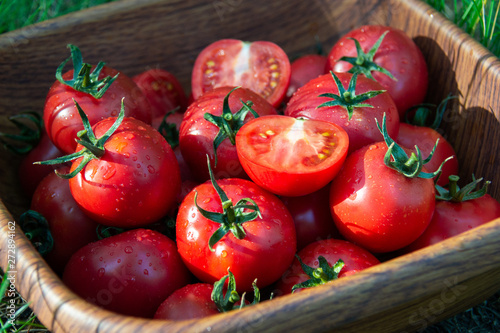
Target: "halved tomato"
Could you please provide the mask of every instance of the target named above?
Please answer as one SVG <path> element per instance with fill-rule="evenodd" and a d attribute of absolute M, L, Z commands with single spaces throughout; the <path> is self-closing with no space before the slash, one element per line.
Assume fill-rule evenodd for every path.
<path fill-rule="evenodd" d="M 295 118 L 289 116 L 271 115 L 253 119 L 241 127 L 236 136 L 236 147 L 239 160 L 245 171 L 255 183 L 273 193 L 286 196 L 297 196 L 309 194 L 325 186 L 333 179 L 340 169 L 347 155 L 349 140 L 346 131 L 336 124 L 327 121 Z"/>
<path fill-rule="evenodd" d="M 240 86 L 252 90 L 266 99 L 275 107 L 279 106 L 285 96 L 290 80 L 290 64 L 287 54 L 277 45 L 268 41 L 261 41 L 249 42 L 233 39 L 223 39 L 209 45 L 201 51 L 195 62 L 192 73 L 192 95 L 195 100 L 204 93 L 217 87 L 226 86 Z"/>

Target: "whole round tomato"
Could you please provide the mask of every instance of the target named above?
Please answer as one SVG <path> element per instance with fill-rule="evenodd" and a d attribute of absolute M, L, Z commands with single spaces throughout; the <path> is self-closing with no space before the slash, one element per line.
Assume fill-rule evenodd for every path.
<path fill-rule="evenodd" d="M 228 136 L 219 144 L 216 151 L 217 157 L 217 165 L 215 161 L 214 141 L 222 129 L 205 118 L 207 113 L 217 117 L 223 116 L 224 100 L 229 93 L 227 100 L 230 112 L 236 114 L 243 106 L 242 102 L 253 102 L 252 109 L 260 116 L 264 115 L 277 114 L 276 109 L 263 98 L 249 89 L 241 88 L 235 90 L 231 87 L 219 87 L 205 93 L 189 106 L 180 125 L 179 138 L 180 148 L 184 159 L 196 179 L 201 182 L 209 179 L 209 173 L 205 156 L 209 155 L 215 178 L 248 178 L 238 159 L 235 145 Z M 254 117 L 249 111 L 242 121 L 247 122 Z M 231 135 L 238 131 L 239 127 Z M 231 122 L 235 124 L 236 120 Z"/>
<path fill-rule="evenodd" d="M 421 51 L 412 39 L 403 31 L 392 27 L 379 25 L 365 25 L 350 31 L 336 42 L 328 54 L 328 61 L 326 69 L 336 72 L 345 72 L 351 70 L 354 65 L 341 59 L 345 57 L 358 58 L 356 45 L 354 39 L 358 41 L 362 50 L 366 55 L 384 33 L 386 34 L 371 61 L 359 61 L 361 67 L 366 66 L 374 79 L 386 90 L 393 99 L 402 118 L 407 109 L 422 102 L 426 96 L 428 84 L 428 71 L 426 62 Z M 383 72 L 376 70 L 371 70 L 372 64 L 382 67 L 391 74 L 393 78 Z"/>
<path fill-rule="evenodd" d="M 261 117 L 251 120 L 242 127 L 236 136 L 236 148 L 239 160 L 245 171 L 256 184 L 275 194 L 286 196 L 300 196 L 309 194 L 318 190 L 327 185 L 335 176 L 340 169 L 347 155 L 349 144 L 348 134 L 339 126 L 333 123 L 325 121 L 308 119 L 299 119 L 287 116 L 275 115 Z"/>
<path fill-rule="evenodd" d="M 348 156 L 342 169 L 332 182 L 330 194 L 330 207 L 333 218 L 339 231 L 346 239 L 355 243 L 372 252 L 380 253 L 394 251 L 408 245 L 419 237 L 428 226 L 434 212 L 435 200 L 435 191 L 433 179 L 415 178 L 409 178 L 384 164 L 384 157 L 389 149 L 384 141 L 363 147 Z"/>
<path fill-rule="evenodd" d="M 219 313 L 217 306 L 211 298 L 214 285 L 206 283 L 196 283 L 194 284 L 189 284 L 173 292 L 158 308 L 154 316 L 155 319 L 182 320 L 192 319 L 205 317 Z"/>
<path fill-rule="evenodd" d="M 51 87 L 47 95 L 44 108 L 44 124 L 49 137 L 56 147 L 67 154 L 75 153 L 77 133 L 84 129 L 77 109 L 74 100 L 86 111 L 90 124 L 93 125 L 99 121 L 111 117 L 116 117 L 120 111 L 122 98 L 124 98 L 126 116 L 133 117 L 146 123 L 151 124 L 152 119 L 151 106 L 142 92 L 131 78 L 115 69 L 105 66 L 100 71 L 97 80 L 102 80 L 106 77 L 117 77 L 109 86 L 102 97 L 96 98 L 83 87 L 76 90 L 71 86 L 57 80 Z M 79 73 L 81 68 L 76 68 L 62 74 L 62 80 L 67 81 L 74 79 L 74 72 Z M 97 67 L 93 66 L 79 76 L 81 81 L 85 75 L 90 76 L 90 71 Z M 75 56 L 74 52 L 81 53 L 71 46 L 73 58 Z M 88 79 L 92 82 L 97 81 Z"/>
<path fill-rule="evenodd" d="M 329 265 L 333 266 L 341 259 L 343 263 L 343 266 L 338 273 L 337 278 L 348 276 L 380 263 L 376 257 L 368 251 L 348 241 L 335 239 L 327 239 L 325 240 L 319 240 L 311 243 L 297 253 L 297 255 L 304 264 L 314 269 L 318 268 L 320 265 L 318 258 L 321 256 L 326 259 Z M 292 287 L 310 279 L 297 258 L 295 258 L 292 264 L 283 275 L 276 285 L 274 293 L 278 296 L 292 293 Z M 296 289 L 296 293 L 303 289 Z"/>
<path fill-rule="evenodd" d="M 155 231 L 144 229 L 135 229 L 103 239 L 87 245 L 75 253 L 71 258 L 64 271 L 63 280 L 67 287 L 84 299 L 100 307 L 126 315 L 151 318 L 164 300 L 176 290 L 184 286 L 190 282 L 191 276 L 178 255 L 174 241 Z"/>
<path fill-rule="evenodd" d="M 304 196 L 290 197 L 280 196 L 282 201 L 288 209 L 293 218 L 297 235 L 297 250 L 300 250 L 309 244 L 321 239 L 334 238 L 340 238 L 341 236 L 336 227 L 330 212 L 329 203 L 329 196 L 330 186 L 328 185 L 319 190 Z"/>
<path fill-rule="evenodd" d="M 210 182 L 202 183 L 186 196 L 179 209 L 176 224 L 176 238 L 179 253 L 190 271 L 204 283 L 213 283 L 226 275 L 229 267 L 237 283 L 238 291 L 252 291 L 252 283 L 256 278 L 259 289 L 268 286 L 279 278 L 292 262 L 296 249 L 296 234 L 293 219 L 283 203 L 275 196 L 249 181 L 243 179 L 231 178 L 218 180 L 216 184 L 225 194 L 228 200 L 224 200 L 226 215 L 235 217 L 221 224 L 205 217 L 200 209 L 221 214 L 225 212 L 218 192 Z M 241 223 L 234 223 L 252 212 L 247 208 L 242 208 L 250 205 L 259 206 L 260 217 Z M 221 236 L 218 230 L 221 226 L 237 229 L 223 234 L 221 239 L 210 247 L 214 234 Z"/>
<path fill-rule="evenodd" d="M 449 176 L 458 174 L 458 160 L 454 149 L 450 143 L 437 131 L 429 127 L 412 125 L 404 123 L 400 123 L 399 133 L 395 141 L 401 145 L 409 149 L 414 149 L 415 145 L 418 145 L 424 159 L 427 158 L 434 147 L 437 139 L 439 139 L 438 143 L 432 158 L 426 165 L 426 169 L 430 172 L 435 172 L 448 157 L 452 156 L 453 158 L 449 160 L 443 165 L 441 174 L 437 181 L 437 184 L 443 186 L 447 184 Z"/>
<path fill-rule="evenodd" d="M 296 90 L 304 85 L 311 80 L 323 74 L 328 73 L 325 69 L 327 61 L 327 57 L 323 55 L 315 54 L 308 54 L 298 58 L 291 63 L 291 72 L 290 83 L 286 95 L 286 100 L 289 100 Z"/>
<path fill-rule="evenodd" d="M 72 195 L 83 211 L 93 219 L 104 225 L 128 228 L 143 226 L 156 221 L 164 216 L 175 207 L 177 198 L 181 187 L 181 183 L 179 166 L 174 153 L 170 146 L 160 133 L 148 125 L 134 118 L 124 118 L 120 125 L 106 141 L 103 146 L 104 153 L 101 157 L 90 160 L 81 171 L 69 180 Z M 97 138 L 101 138 L 115 122 L 117 118 L 109 118 L 97 123 L 92 129 Z M 84 157 L 80 157 L 74 161 L 71 168 L 72 173 L 76 170 Z M 78 153 L 84 148 L 80 143 L 77 148 Z"/>
<path fill-rule="evenodd" d="M 178 112 L 183 113 L 187 107 L 188 99 L 182 86 L 175 76 L 175 75 L 165 70 L 158 68 L 153 68 L 142 72 L 132 77 L 132 79 L 137 85 L 146 97 L 151 105 L 153 119 L 160 116 L 164 116 L 168 112 L 177 108 L 179 108 Z"/>
<path fill-rule="evenodd" d="M 339 80 L 344 90 L 350 94 L 350 99 L 354 95 L 360 95 L 374 91 L 380 91 L 384 89 L 376 82 L 360 75 L 355 78 L 349 73 L 332 73 L 319 76 L 298 89 L 289 102 L 285 110 L 285 115 L 297 118 L 301 117 L 311 119 L 328 121 L 337 124 L 345 130 L 349 137 L 349 154 L 354 151 L 368 144 L 384 140 L 377 127 L 375 119 L 381 121 L 385 112 L 386 116 L 387 130 L 391 137 L 396 137 L 399 129 L 400 119 L 396 106 L 388 93 L 382 93 L 370 98 L 353 108 L 350 120 L 349 113 L 343 105 L 332 105 L 320 106 L 333 100 L 323 94 L 346 95 L 339 92 L 339 88 L 334 79 L 334 74 Z M 350 89 L 350 87 L 355 79 L 355 86 Z M 366 106 L 367 103 L 373 107 Z"/>
<path fill-rule="evenodd" d="M 271 42 L 265 41 L 248 42 L 234 39 L 222 39 L 209 45 L 199 53 L 192 70 L 192 93 L 195 100 L 205 93 L 217 87 L 226 86 L 241 86 L 251 90 L 263 97 L 275 107 L 279 106 L 287 91 L 290 79 L 290 63 L 287 55 L 279 46 Z"/>
<path fill-rule="evenodd" d="M 51 172 L 41 180 L 33 194 L 30 209 L 39 213 L 47 220 L 49 229 L 53 240 L 53 249 L 43 257 L 56 273 L 61 274 L 66 264 L 70 258 L 77 250 L 90 243 L 97 240 L 97 234 L 96 229 L 99 224 L 83 213 L 73 198 L 70 191 L 68 180 L 60 177 L 55 173 Z M 64 167 L 57 169 L 61 172 L 67 172 L 70 167 Z"/>

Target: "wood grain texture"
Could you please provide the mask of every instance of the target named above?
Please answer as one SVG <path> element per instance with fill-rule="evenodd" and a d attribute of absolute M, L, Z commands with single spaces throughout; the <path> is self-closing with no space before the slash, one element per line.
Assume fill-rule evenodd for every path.
<path fill-rule="evenodd" d="M 489 193 L 500 200 L 499 146 L 500 142 L 500 98 L 500 66 L 497 58 L 422 2 L 388 0 L 242 1 L 122 0 L 45 22 L 0 36 L 0 131 L 12 130 L 6 117 L 24 109 L 41 110 L 48 89 L 54 80 L 54 70 L 69 54 L 65 45 L 72 43 L 81 47 L 86 62 L 96 63 L 100 59 L 131 76 L 149 67 L 160 67 L 173 72 L 188 90 L 190 79 L 190 70 L 199 51 L 211 42 L 223 38 L 275 41 L 292 57 L 314 51 L 315 35 L 328 50 L 340 35 L 361 24 L 386 24 L 405 30 L 420 46 L 429 65 L 430 73 L 429 101 L 437 103 L 450 93 L 460 97 L 446 113 L 442 126 L 443 133 L 457 151 L 463 179 L 470 179 L 472 174 L 494 181 Z M 478 303 L 497 291 L 500 280 L 500 218 L 491 223 L 410 255 L 394 259 L 350 277 L 343 278 L 323 287 L 275 299 L 241 311 L 213 316 L 206 319 L 178 322 L 156 321 L 121 316 L 92 306 L 70 292 L 47 266 L 17 227 L 16 236 L 17 288 L 29 300 L 41 321 L 54 332 L 237 332 L 316 331 L 369 332 L 416 331 Z M 29 201 L 19 191 L 16 167 L 20 159 L 3 152 L 0 158 L 0 266 L 5 269 L 7 262 L 9 220 L 14 223 Z"/>

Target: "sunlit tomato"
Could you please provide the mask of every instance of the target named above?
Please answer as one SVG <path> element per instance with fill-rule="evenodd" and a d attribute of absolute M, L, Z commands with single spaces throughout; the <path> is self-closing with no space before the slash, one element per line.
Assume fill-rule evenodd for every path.
<path fill-rule="evenodd" d="M 361 106 L 353 108 L 352 117 L 350 121 L 347 109 L 340 105 L 319 107 L 326 102 L 333 101 L 328 97 L 320 97 L 321 94 L 332 94 L 339 95 L 339 89 L 331 73 L 329 73 L 312 80 L 297 90 L 287 105 L 285 115 L 297 118 L 301 117 L 332 122 L 342 127 L 347 133 L 349 137 L 349 153 L 354 151 L 368 144 L 384 140 L 376 125 L 375 119 L 382 120 L 384 113 L 386 114 L 387 129 L 390 137 L 396 137 L 399 127 L 400 120 L 396 106 L 390 96 L 386 93 L 382 93 L 363 102 L 360 104 L 368 104 L 374 107 Z M 353 92 L 358 95 L 372 91 L 379 91 L 383 89 L 378 83 L 359 74 Z M 335 73 L 346 92 L 354 76 L 349 73 Z M 352 91 L 349 98 L 353 97 Z"/>
<path fill-rule="evenodd" d="M 299 119 L 287 116 L 277 115 L 259 117 L 248 122 L 241 128 L 236 137 L 236 146 L 239 160 L 245 171 L 254 182 L 273 193 L 286 196 L 300 196 L 309 194 L 325 186 L 335 177 L 346 157 L 349 144 L 347 133 L 339 126 L 330 122 L 318 120 Z"/>
<path fill-rule="evenodd" d="M 366 25 L 352 30 L 337 41 L 328 54 L 327 70 L 332 70 L 336 72 L 345 72 L 353 68 L 350 62 L 339 60 L 343 57 L 357 57 L 356 45 L 352 38 L 358 41 L 364 53 L 368 53 L 382 35 L 388 31 L 373 58 L 372 62 L 391 73 L 394 79 L 377 70 L 370 71 L 373 77 L 389 94 L 393 99 L 398 109 L 401 119 L 406 110 L 412 106 L 422 103 L 427 93 L 428 81 L 428 71 L 426 62 L 421 51 L 412 39 L 403 31 L 392 27 L 379 25 Z M 366 61 L 359 61 L 360 66 L 368 65 Z"/>
<path fill-rule="evenodd" d="M 159 116 L 163 116 L 168 112 L 177 108 L 178 108 L 178 112 L 184 112 L 187 107 L 188 99 L 181 84 L 173 74 L 165 70 L 156 68 L 145 71 L 132 77 L 133 80 L 145 95 L 151 106 L 153 119 Z"/>
<path fill-rule="evenodd" d="M 434 212 L 435 200 L 435 191 L 433 179 L 409 178 L 384 164 L 384 157 L 388 149 L 386 142 L 379 142 L 360 149 L 348 156 L 342 169 L 332 182 L 330 194 L 330 206 L 333 218 L 340 233 L 347 239 L 373 252 L 388 252 L 397 250 L 408 245 L 419 237 L 428 226 Z"/>
<path fill-rule="evenodd" d="M 265 41 L 246 42 L 234 39 L 223 39 L 209 45 L 199 53 L 192 71 L 192 93 L 195 100 L 206 92 L 217 87 L 226 86 L 240 86 L 250 89 L 269 101 L 273 106 L 278 107 L 285 96 L 290 80 L 290 63 L 287 55 L 279 46 L 271 42 Z"/>
<path fill-rule="evenodd" d="M 323 256 L 331 267 L 336 264 L 339 259 L 343 261 L 344 265 L 338 274 L 338 278 L 352 275 L 369 267 L 379 264 L 379 260 L 372 254 L 368 251 L 354 244 L 344 240 L 330 239 L 316 241 L 308 245 L 296 254 L 302 261 L 306 265 L 313 268 L 319 268 L 318 256 Z M 310 278 L 304 271 L 298 259 L 295 259 L 289 269 L 283 275 L 276 285 L 275 292 L 277 296 L 291 293 L 294 285 L 298 284 L 310 279 Z M 303 289 L 298 289 L 294 292 L 298 292 Z"/>
<path fill-rule="evenodd" d="M 206 113 L 219 117 L 223 114 L 223 106 L 224 98 L 231 92 L 228 99 L 229 108 L 232 114 L 236 114 L 243 106 L 242 102 L 253 102 L 252 109 L 259 115 L 277 114 L 276 109 L 263 98 L 249 89 L 241 88 L 231 91 L 233 87 L 220 87 L 207 92 L 190 105 L 185 113 L 184 118 L 180 126 L 179 138 L 180 148 L 184 159 L 196 179 L 201 182 L 209 179 L 206 155 L 210 157 L 211 163 L 216 178 L 248 178 L 239 162 L 234 144 L 229 137 L 225 138 L 217 148 L 217 164 L 215 165 L 214 141 L 222 129 L 206 119 Z M 249 111 L 242 122 L 246 122 L 254 117 Z M 238 130 L 231 129 L 233 140 L 235 134 Z M 232 120 L 228 123 L 236 125 L 236 120 Z"/>
<path fill-rule="evenodd" d="M 151 318 L 164 300 L 176 290 L 191 282 L 191 276 L 179 256 L 174 242 L 166 236 L 154 231 L 145 229 L 135 229 L 103 239 L 87 245 L 73 255 L 64 270 L 63 281 L 71 290 L 84 299 L 100 307 L 126 315 Z"/>

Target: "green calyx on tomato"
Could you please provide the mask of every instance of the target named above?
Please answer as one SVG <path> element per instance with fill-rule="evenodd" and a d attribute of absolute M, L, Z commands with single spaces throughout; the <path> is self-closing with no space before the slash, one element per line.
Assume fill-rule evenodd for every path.
<path fill-rule="evenodd" d="M 260 210 L 255 201 L 249 198 L 240 199 L 235 206 L 222 189 L 217 183 L 214 177 L 210 164 L 209 156 L 207 154 L 207 160 L 210 178 L 212 185 L 217 192 L 221 200 L 223 211 L 223 213 L 212 212 L 202 209 L 197 203 L 198 192 L 195 193 L 194 202 L 201 215 L 206 218 L 216 223 L 220 223 L 220 227 L 212 235 L 209 240 L 209 247 L 212 252 L 215 251 L 212 247 L 230 231 L 231 231 L 236 238 L 243 239 L 246 234 L 242 224 L 245 222 L 252 221 L 261 216 Z"/>
<path fill-rule="evenodd" d="M 330 281 L 337 279 L 340 272 L 345 264 L 343 260 L 339 259 L 335 264 L 331 266 L 323 256 L 319 256 L 318 259 L 319 264 L 318 268 L 314 268 L 307 265 L 303 263 L 300 257 L 297 254 L 296 257 L 301 265 L 302 269 L 310 278 L 310 279 L 303 282 L 297 284 L 292 287 L 292 294 L 297 289 L 314 287 L 320 285 L 324 284 Z"/>
<path fill-rule="evenodd" d="M 363 102 L 382 93 L 387 90 L 376 90 L 370 91 L 357 95 L 355 91 L 358 73 L 354 73 L 350 80 L 347 91 L 343 86 L 340 80 L 333 71 L 329 71 L 337 87 L 339 94 L 327 93 L 321 94 L 317 97 L 327 97 L 333 99 L 333 100 L 322 103 L 316 108 L 336 106 L 340 106 L 346 109 L 348 113 L 348 119 L 351 120 L 355 108 L 364 107 L 368 107 L 373 108 L 373 105 L 368 104 Z"/>
<path fill-rule="evenodd" d="M 9 120 L 20 130 L 19 134 L 11 134 L 0 132 L 0 141 L 4 146 L 7 149 L 16 154 L 23 155 L 29 152 L 40 142 L 41 134 L 43 127 L 43 119 L 39 113 L 32 111 L 28 111 L 9 117 Z M 22 120 L 27 120 L 35 125 L 33 126 L 29 126 Z M 15 144 L 11 143 L 7 141 L 17 142 Z M 5 137 L 8 141 L 4 140 Z"/>
<path fill-rule="evenodd" d="M 178 146 L 179 144 L 179 132 L 176 127 L 175 123 L 169 123 L 167 120 L 168 116 L 172 115 L 172 114 L 177 112 L 181 109 L 178 105 L 177 107 L 167 112 L 163 118 L 158 128 L 158 130 L 160 133 L 167 141 L 170 145 L 172 149 Z"/>
<path fill-rule="evenodd" d="M 78 132 L 77 137 L 78 135 L 77 143 L 81 144 L 84 148 L 74 153 L 51 160 L 45 161 L 35 162 L 35 164 L 50 165 L 65 163 L 83 157 L 83 158 L 79 165 L 71 172 L 67 174 L 63 174 L 56 172 L 60 177 L 67 179 L 73 178 L 75 176 L 87 165 L 90 160 L 102 157 L 105 153 L 104 144 L 107 140 L 116 130 L 121 124 L 125 114 L 124 109 L 124 104 L 122 98 L 120 113 L 113 124 L 101 138 L 97 139 L 93 132 L 87 116 L 76 101 L 74 100 L 76 106 L 83 123 L 84 129 Z"/>
<path fill-rule="evenodd" d="M 114 77 L 108 76 L 99 80 L 100 73 L 105 64 L 104 62 L 100 61 L 92 72 L 91 71 L 92 65 L 83 62 L 81 51 L 77 46 L 70 44 L 67 45 L 71 52 L 71 56 L 60 64 L 56 71 L 56 79 L 63 84 L 67 85 L 78 91 L 86 93 L 91 95 L 97 99 L 101 98 L 109 87 L 118 76 L 120 74 L 116 74 Z M 71 58 L 72 60 L 74 69 L 73 78 L 72 80 L 63 80 L 63 70 L 66 64 Z"/>
<path fill-rule="evenodd" d="M 458 187 L 459 176 L 455 175 L 450 175 L 449 180 L 448 189 L 445 188 L 438 185 L 436 185 L 436 199 L 443 201 L 462 202 L 479 198 L 485 195 L 487 191 L 488 187 L 491 183 L 491 181 L 486 181 L 483 186 L 483 187 L 476 191 L 474 191 L 483 178 L 476 179 L 473 174 L 473 181 L 462 188 Z"/>
<path fill-rule="evenodd" d="M 427 103 L 416 105 L 408 109 L 405 113 L 405 122 L 412 125 L 429 127 L 435 130 L 439 127 L 442 120 L 443 115 L 447 105 L 448 101 L 454 98 L 458 97 L 449 95 L 437 106 L 433 104 Z M 436 111 L 434 115 L 433 119 L 431 119 L 432 113 L 431 108 L 436 108 Z M 412 119 L 408 119 L 410 114 L 414 114 Z"/>
<path fill-rule="evenodd" d="M 240 309 L 246 306 L 245 297 L 246 293 L 243 293 L 241 297 L 238 293 L 236 287 L 236 281 L 234 276 L 228 267 L 228 274 L 224 276 L 218 281 L 214 282 L 214 287 L 211 296 L 212 300 L 213 300 L 220 312 L 226 312 L 237 309 Z M 258 304 L 260 301 L 260 291 L 257 286 L 255 280 L 252 284 L 254 292 L 254 297 L 252 303 L 248 304 L 251 305 Z M 228 282 L 227 288 L 224 287 L 227 280 Z M 234 305 L 240 301 L 241 301 L 239 305 Z M 226 288 L 226 294 L 223 293 Z"/>
<path fill-rule="evenodd" d="M 223 104 L 222 116 L 215 116 L 207 112 L 204 114 L 204 118 L 219 128 L 219 131 L 213 142 L 214 153 L 215 157 L 215 167 L 217 164 L 217 148 L 226 138 L 230 140 L 231 144 L 235 146 L 235 140 L 236 134 L 240 128 L 244 125 L 244 121 L 249 111 L 256 118 L 260 117 L 252 108 L 253 103 L 250 101 L 245 102 L 241 99 L 242 107 L 240 110 L 233 114 L 229 106 L 229 97 L 231 93 L 241 87 L 235 87 L 224 97 Z"/>
<path fill-rule="evenodd" d="M 361 73 L 370 79 L 375 80 L 371 73 L 373 71 L 378 71 L 388 76 L 392 79 L 398 81 L 389 71 L 382 67 L 376 64 L 373 59 L 381 44 L 384 38 L 388 31 L 385 31 L 379 38 L 369 51 L 366 53 L 362 50 L 361 46 L 358 40 L 349 37 L 349 39 L 353 40 L 355 44 L 357 52 L 357 57 L 349 57 L 345 56 L 340 58 L 340 60 L 348 62 L 354 66 L 348 71 L 351 73 Z"/>
<path fill-rule="evenodd" d="M 388 134 L 386 126 L 386 118 L 384 113 L 383 119 L 381 127 L 377 119 L 375 119 L 377 126 L 382 134 L 385 142 L 388 148 L 388 150 L 384 158 L 384 162 L 386 166 L 397 171 L 405 176 L 409 178 L 413 178 L 417 177 L 427 179 L 435 178 L 436 176 L 440 174 L 444 163 L 453 158 L 453 156 L 446 158 L 436 171 L 430 173 L 422 171 L 424 165 L 430 161 L 435 151 L 439 141 L 437 138 L 435 145 L 427 158 L 423 160 L 421 152 L 418 146 L 415 145 L 416 155 L 413 151 L 409 157 L 403 148 L 398 145 Z"/>
<path fill-rule="evenodd" d="M 20 215 L 20 224 L 21 228 L 25 234 L 28 239 L 42 256 L 44 256 L 51 252 L 54 246 L 54 241 L 51 233 L 49 227 L 49 225 L 45 217 L 41 214 L 33 210 L 29 210 Z"/>

